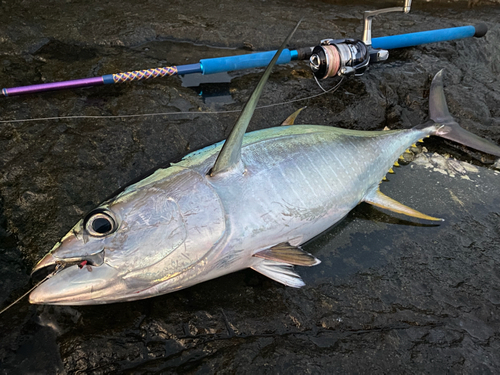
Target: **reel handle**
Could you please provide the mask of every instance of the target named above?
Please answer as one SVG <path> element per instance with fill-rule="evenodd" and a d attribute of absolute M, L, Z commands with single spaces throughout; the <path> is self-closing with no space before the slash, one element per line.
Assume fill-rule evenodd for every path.
<path fill-rule="evenodd" d="M 409 13 L 411 6 L 411 0 L 405 0 L 404 7 L 395 7 L 377 10 L 371 11 L 364 11 L 364 27 L 362 39 L 363 43 L 368 47 L 372 45 L 371 31 L 372 23 L 372 19 L 376 16 L 380 14 L 392 12 L 400 12 Z"/>

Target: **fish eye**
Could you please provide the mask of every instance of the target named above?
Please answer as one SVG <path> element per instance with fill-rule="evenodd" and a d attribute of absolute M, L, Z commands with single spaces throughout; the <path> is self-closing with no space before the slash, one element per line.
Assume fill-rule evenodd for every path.
<path fill-rule="evenodd" d="M 112 215 L 109 211 L 97 210 L 90 213 L 87 217 L 85 221 L 85 228 L 89 234 L 95 237 L 103 237 L 108 235 L 114 232 L 117 228 L 116 222 Z"/>

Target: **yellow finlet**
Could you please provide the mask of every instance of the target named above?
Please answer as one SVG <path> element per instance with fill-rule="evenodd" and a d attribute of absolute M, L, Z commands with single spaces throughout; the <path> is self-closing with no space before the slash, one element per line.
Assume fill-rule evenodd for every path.
<path fill-rule="evenodd" d="M 415 143 L 410 146 L 412 147 L 417 147 L 416 143 Z"/>
<path fill-rule="evenodd" d="M 307 106 L 305 106 L 297 110 L 284 120 L 282 124 L 280 125 L 283 126 L 294 125 L 294 122 L 296 118 L 303 109 L 307 108 Z"/>
<path fill-rule="evenodd" d="M 376 190 L 372 190 L 372 192 L 365 197 L 364 201 L 375 206 L 394 212 L 421 219 L 433 221 L 445 221 L 442 219 L 438 218 L 427 215 L 413 209 L 400 203 L 389 197 L 385 195 L 377 188 Z"/>
<path fill-rule="evenodd" d="M 405 150 L 404 154 L 405 153 L 411 154 L 412 153 L 409 149 Z"/>
<path fill-rule="evenodd" d="M 401 166 L 400 165 L 397 161 L 395 163 L 394 161 L 394 166 L 397 167 Z"/>
<path fill-rule="evenodd" d="M 424 141 L 424 139 L 419 139 L 417 142 L 423 143 Z"/>
<path fill-rule="evenodd" d="M 393 169 L 391 167 L 388 172 L 389 173 L 394 174 L 395 173 Z"/>
<path fill-rule="evenodd" d="M 382 179 L 382 181 L 387 181 L 387 178 L 384 176 Z"/>
<path fill-rule="evenodd" d="M 405 159 L 401 154 L 401 157 L 400 155 L 398 159 L 402 161 L 406 160 Z"/>

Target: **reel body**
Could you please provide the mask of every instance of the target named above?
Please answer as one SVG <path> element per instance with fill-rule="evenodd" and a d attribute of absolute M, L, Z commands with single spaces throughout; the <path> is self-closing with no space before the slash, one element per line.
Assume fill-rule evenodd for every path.
<path fill-rule="evenodd" d="M 309 63 L 310 67 L 317 79 L 325 79 L 331 77 L 345 75 L 361 75 L 365 72 L 370 61 L 370 55 L 367 47 L 362 41 L 354 39 L 326 39 L 321 41 L 320 45 L 314 47 Z"/>
<path fill-rule="evenodd" d="M 383 13 L 396 12 L 400 12 L 409 13 L 411 5 L 411 0 L 405 0 L 404 6 L 384 9 L 373 11 L 366 11 L 364 14 L 364 28 L 362 40 L 354 39 L 327 39 L 321 40 L 320 45 L 313 48 L 309 63 L 310 67 L 316 79 L 325 79 L 329 77 L 354 75 L 357 76 L 363 75 L 370 63 L 384 61 L 389 57 L 389 51 L 382 49 L 374 49 L 372 46 L 371 32 L 372 20 L 375 16 Z"/>

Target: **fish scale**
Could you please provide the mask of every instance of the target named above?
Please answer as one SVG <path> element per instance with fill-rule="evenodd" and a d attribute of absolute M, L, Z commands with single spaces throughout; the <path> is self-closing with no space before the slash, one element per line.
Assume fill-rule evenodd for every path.
<path fill-rule="evenodd" d="M 303 129 L 303 134 L 297 135 L 291 139 L 286 134 L 281 140 L 274 132 L 271 138 L 267 140 L 263 134 L 258 137 L 262 140 L 242 148 L 242 157 L 249 172 L 249 177 L 236 180 L 230 189 L 238 192 L 240 184 L 245 195 L 225 200 L 225 212 L 237 212 L 232 215 L 232 225 L 246 229 L 239 234 L 243 237 L 249 229 L 253 234 L 252 238 L 244 242 L 244 246 L 258 250 L 262 248 L 262 241 L 255 238 L 259 228 L 263 227 L 263 223 L 255 219 L 264 216 L 275 218 L 285 215 L 294 216 L 287 223 L 288 228 L 295 228 L 294 237 L 300 237 L 304 242 L 326 229 L 344 216 L 362 200 L 364 194 L 371 186 L 376 185 L 401 153 L 427 132 L 419 130 L 390 132 L 379 132 L 376 136 L 364 137 L 363 131 L 356 136 L 350 131 L 343 131 L 336 128 L 312 126 L 317 132 L 311 132 L 311 125 L 295 125 L 297 132 Z M 290 231 L 284 233 L 278 228 L 271 227 L 267 221 L 266 231 L 259 234 L 264 238 L 273 238 L 276 243 L 284 241 Z M 273 186 L 279 186 L 279 189 L 263 189 L 267 181 L 273 181 Z M 372 157 L 354 158 L 350 155 L 359 154 L 361 150 Z M 218 195 L 227 197 L 226 184 L 223 189 L 218 189 Z M 296 156 L 292 159 L 283 157 L 283 153 Z M 302 224 L 305 216 L 308 221 L 307 225 Z M 237 211 L 237 207 L 245 207 L 245 210 Z M 306 216 L 302 212 L 303 208 L 308 210 Z M 258 175 L 252 173 L 253 169 L 259 171 Z M 272 220 L 276 225 L 280 224 L 278 220 Z M 267 147 L 268 142 L 276 146 Z M 274 154 L 277 149 L 281 157 Z M 268 160 L 274 161 L 271 167 Z M 268 150 L 260 154 L 259 150 Z M 385 149 L 384 154 L 379 151 Z"/>

